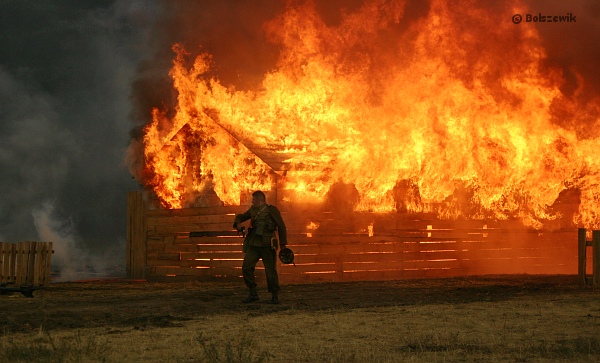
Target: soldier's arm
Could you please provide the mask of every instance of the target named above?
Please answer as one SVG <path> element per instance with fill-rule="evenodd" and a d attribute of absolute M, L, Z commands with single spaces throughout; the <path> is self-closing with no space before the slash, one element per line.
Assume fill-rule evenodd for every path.
<path fill-rule="evenodd" d="M 251 218 L 251 212 L 250 214 L 251 209 L 250 209 L 245 212 L 241 214 L 236 215 L 233 226 L 233 228 L 237 229 L 239 224 Z"/>
<path fill-rule="evenodd" d="M 280 212 L 274 205 L 269 208 L 269 212 L 271 216 L 275 222 L 276 223 L 281 247 L 284 247 L 287 243 L 287 234 L 286 227 Z"/>

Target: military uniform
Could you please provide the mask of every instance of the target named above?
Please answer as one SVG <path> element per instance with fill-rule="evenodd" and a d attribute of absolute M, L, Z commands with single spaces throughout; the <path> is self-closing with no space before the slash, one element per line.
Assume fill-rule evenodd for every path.
<path fill-rule="evenodd" d="M 243 277 L 246 285 L 250 290 L 252 294 L 256 296 L 255 267 L 259 260 L 262 259 L 265 269 L 268 287 L 268 291 L 275 294 L 280 290 L 278 275 L 276 269 L 276 254 L 277 246 L 272 245 L 276 229 L 279 236 L 279 241 L 282 248 L 287 244 L 286 228 L 280 212 L 276 207 L 265 203 L 259 207 L 252 206 L 249 210 L 242 214 L 236 215 L 234 224 L 237 225 L 247 220 L 251 219 L 251 228 L 245 240 L 243 249 L 245 254 L 244 260 L 242 266 Z"/>

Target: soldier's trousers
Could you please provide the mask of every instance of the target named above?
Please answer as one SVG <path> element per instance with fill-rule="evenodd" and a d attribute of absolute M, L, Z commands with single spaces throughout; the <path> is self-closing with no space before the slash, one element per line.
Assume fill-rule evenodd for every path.
<path fill-rule="evenodd" d="M 276 269 L 276 251 L 269 247 L 264 247 L 248 246 L 245 255 L 242 266 L 243 277 L 246 285 L 251 291 L 255 291 L 257 285 L 255 281 L 255 267 L 259 260 L 262 259 L 265 270 L 268 288 L 268 291 L 272 293 L 276 292 L 280 290 L 278 275 Z"/>

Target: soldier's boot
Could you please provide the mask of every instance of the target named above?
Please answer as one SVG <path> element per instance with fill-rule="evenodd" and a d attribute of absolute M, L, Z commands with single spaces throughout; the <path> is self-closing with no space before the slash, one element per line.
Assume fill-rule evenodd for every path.
<path fill-rule="evenodd" d="M 258 294 L 257 294 L 256 290 L 251 289 L 249 295 L 243 301 L 242 299 L 242 303 L 249 303 L 254 302 L 259 300 Z"/>
<path fill-rule="evenodd" d="M 279 303 L 278 294 L 279 293 L 275 292 L 273 294 L 272 292 L 272 297 L 270 303 L 273 304 L 277 304 Z"/>

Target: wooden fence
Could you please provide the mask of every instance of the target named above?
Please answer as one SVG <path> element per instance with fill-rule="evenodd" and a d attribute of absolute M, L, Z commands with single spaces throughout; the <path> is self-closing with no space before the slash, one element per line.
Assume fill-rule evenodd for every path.
<path fill-rule="evenodd" d="M 581 227 L 578 231 L 578 274 L 581 284 L 585 286 L 589 285 L 596 288 L 600 287 L 600 230 L 591 230 L 591 239 L 588 238 L 588 231 Z"/>
<path fill-rule="evenodd" d="M 0 242 L 0 291 L 4 292 L 11 291 L 21 292 L 30 298 L 33 290 L 43 286 L 49 282 L 51 260 L 52 254 L 52 242 L 24 242 L 12 243 Z"/>
<path fill-rule="evenodd" d="M 576 274 L 578 267 L 578 232 L 575 227 L 546 232 L 526 228 L 516 221 L 451 221 L 435 219 L 431 214 L 390 213 L 386 214 L 356 212 L 342 215 L 333 213 L 281 210 L 288 229 L 288 246 L 294 251 L 296 265 L 279 265 L 280 277 L 283 283 L 297 283 L 327 281 L 381 280 L 390 279 L 520 273 L 533 274 Z M 130 220 L 139 224 L 129 226 L 130 234 L 138 239 L 128 238 L 128 269 L 131 278 L 144 278 L 155 281 L 168 281 L 216 278 L 241 278 L 242 238 L 233 236 L 190 237 L 190 232 L 211 231 L 231 231 L 234 215 L 245 211 L 249 206 L 224 206 L 170 210 L 140 208 L 141 194 L 130 194 L 130 200 L 138 198 L 129 208 Z M 258 270 L 257 278 L 264 279 L 263 274 Z M 140 215 L 134 216 L 134 208 Z"/>

